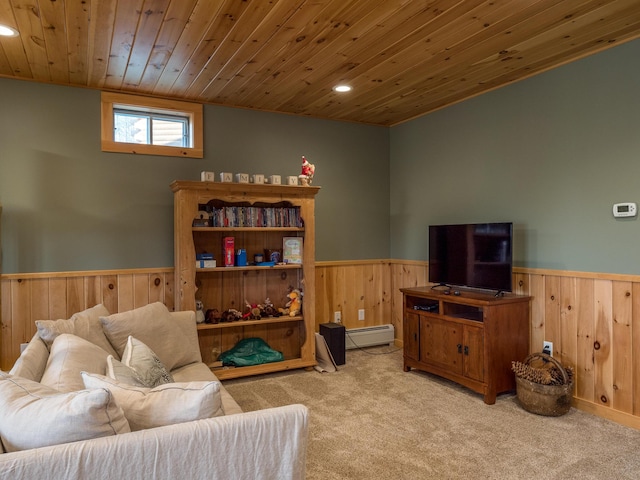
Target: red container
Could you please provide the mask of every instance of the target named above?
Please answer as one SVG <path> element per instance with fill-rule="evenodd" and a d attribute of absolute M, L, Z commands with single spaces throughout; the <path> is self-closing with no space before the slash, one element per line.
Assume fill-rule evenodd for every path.
<path fill-rule="evenodd" d="M 224 237 L 223 240 L 224 264 L 225 267 L 230 266 L 234 266 L 235 248 L 234 243 L 234 237 Z"/>

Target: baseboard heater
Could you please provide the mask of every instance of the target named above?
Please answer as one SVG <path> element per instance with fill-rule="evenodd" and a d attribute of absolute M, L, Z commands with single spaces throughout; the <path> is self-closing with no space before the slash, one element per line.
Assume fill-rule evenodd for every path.
<path fill-rule="evenodd" d="M 392 344 L 394 341 L 394 328 L 392 324 L 380 325 L 382 326 L 365 327 L 346 330 L 345 349 L 351 349 L 386 344 Z"/>

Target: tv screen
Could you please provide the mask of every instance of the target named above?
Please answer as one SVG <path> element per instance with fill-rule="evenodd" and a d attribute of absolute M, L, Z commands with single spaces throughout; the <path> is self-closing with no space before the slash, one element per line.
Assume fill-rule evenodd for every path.
<path fill-rule="evenodd" d="M 512 242 L 513 228 L 512 223 L 481 223 L 477 224 L 435 225 L 429 226 L 429 282 L 451 286 L 459 286 L 508 292 L 512 291 Z"/>

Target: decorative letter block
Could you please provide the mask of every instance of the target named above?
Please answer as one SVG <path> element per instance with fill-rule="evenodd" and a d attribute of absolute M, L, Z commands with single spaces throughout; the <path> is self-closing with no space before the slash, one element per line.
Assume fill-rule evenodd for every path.
<path fill-rule="evenodd" d="M 208 171 L 202 171 L 201 174 L 201 181 L 214 182 L 215 180 L 215 176 L 214 172 Z"/>

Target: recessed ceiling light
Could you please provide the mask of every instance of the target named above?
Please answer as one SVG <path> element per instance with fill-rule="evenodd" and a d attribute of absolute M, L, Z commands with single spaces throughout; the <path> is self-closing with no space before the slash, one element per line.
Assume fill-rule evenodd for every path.
<path fill-rule="evenodd" d="M 11 27 L 4 25 L 0 24 L 0 36 L 1 36 L 11 37 L 18 36 L 18 31 Z"/>
<path fill-rule="evenodd" d="M 333 88 L 334 91 L 342 93 L 351 91 L 352 89 L 353 88 L 348 85 L 338 85 Z"/>

